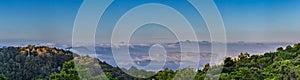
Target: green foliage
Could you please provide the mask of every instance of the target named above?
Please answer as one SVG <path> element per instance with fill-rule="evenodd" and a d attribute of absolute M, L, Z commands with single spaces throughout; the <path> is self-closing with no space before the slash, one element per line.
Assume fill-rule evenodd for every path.
<path fill-rule="evenodd" d="M 59 74 L 57 73 L 51 74 L 50 79 L 53 80 L 79 80 L 80 78 L 78 74 L 77 69 L 75 67 L 74 61 L 67 61 L 69 62 L 65 62 L 63 65 L 63 67 L 60 73 Z"/>
<path fill-rule="evenodd" d="M 176 70 L 175 79 L 176 80 L 181 80 L 190 79 L 194 78 L 194 77 L 196 74 L 195 70 L 194 70 L 191 68 L 183 68 L 185 69 L 180 69 Z"/>
<path fill-rule="evenodd" d="M 250 58 L 248 54 L 241 53 L 239 56 L 237 61 L 233 61 L 235 60 L 231 58 L 225 58 L 223 65 L 223 71 L 220 76 L 220 79 L 223 80 L 234 79 L 238 80 L 242 79 L 259 80 L 263 79 L 270 80 L 295 80 L 300 79 L 300 58 L 298 50 L 299 51 L 300 51 L 299 44 L 295 44 L 293 47 L 289 46 L 287 46 L 285 50 L 281 47 L 277 49 L 277 52 L 272 52 L 266 53 L 263 55 L 252 55 Z"/>
<path fill-rule="evenodd" d="M 32 45 L 30 45 L 26 47 L 14 47 L 0 48 L 0 74 L 4 74 L 9 80 L 20 80 L 39 79 L 45 79 L 49 78 L 51 73 L 59 72 L 64 62 L 67 61 L 71 60 L 73 58 L 73 54 L 69 51 L 65 51 L 61 49 L 51 48 L 43 46 L 40 46 L 36 47 Z"/>
<path fill-rule="evenodd" d="M 0 80 L 9 80 L 4 76 L 6 75 L 1 74 L 0 76 Z"/>
<path fill-rule="evenodd" d="M 117 78 L 114 78 L 110 72 L 107 72 L 103 73 L 95 71 L 96 70 L 100 70 L 100 66 L 97 59 L 88 57 L 89 56 L 78 56 L 80 57 L 75 57 L 74 60 L 69 61 L 64 63 L 63 66 L 62 70 L 58 73 L 51 74 L 51 75 L 50 79 L 53 80 L 117 80 Z M 76 66 L 75 64 L 76 62 Z"/>
<path fill-rule="evenodd" d="M 203 71 L 206 72 L 210 69 L 210 65 L 208 63 L 204 65 Z"/>
<path fill-rule="evenodd" d="M 279 49 L 278 47 L 276 51 L 279 52 L 285 50 L 281 47 L 279 47 Z"/>
<path fill-rule="evenodd" d="M 125 71 L 130 73 L 132 75 L 136 77 L 145 78 L 150 77 L 156 74 L 156 73 L 152 71 L 148 71 L 141 69 L 142 70 L 135 68 L 137 67 L 132 66 L 134 67 L 132 67 L 128 70 L 125 70 Z"/>

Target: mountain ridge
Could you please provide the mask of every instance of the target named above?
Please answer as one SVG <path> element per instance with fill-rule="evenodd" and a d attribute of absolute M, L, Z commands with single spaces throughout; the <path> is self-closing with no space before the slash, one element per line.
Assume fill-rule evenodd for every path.
<path fill-rule="evenodd" d="M 236 79 L 259 79 L 257 80 L 266 79 L 300 79 L 300 43 L 290 46 L 277 48 L 275 52 L 266 52 L 265 54 L 257 55 L 251 55 L 247 53 L 241 53 L 237 58 L 226 57 L 221 65 L 212 65 L 206 64 L 203 69 L 199 69 L 195 72 L 197 73 L 194 77 L 195 80 L 210 79 L 219 79 L 223 80 Z M 77 71 L 73 77 L 65 77 L 71 75 L 65 72 L 77 67 L 64 67 L 64 66 L 76 61 L 75 57 L 82 58 L 90 59 L 91 57 L 85 56 L 79 56 L 72 52 L 61 49 L 54 48 L 50 48 L 46 46 L 38 46 L 30 45 L 26 47 L 12 47 L 0 48 L 0 61 L 2 65 L 0 67 L 0 73 L 6 77 L 10 80 L 36 79 L 71 79 L 69 78 L 80 79 L 75 75 L 79 76 Z M 108 78 L 112 80 L 116 79 L 127 80 L 137 79 L 138 80 L 144 80 L 162 79 L 166 80 L 170 79 L 174 79 L 179 72 L 184 71 L 183 75 L 187 74 L 195 71 L 190 68 L 179 69 L 174 71 L 166 68 L 166 69 L 156 72 L 156 74 L 149 77 L 143 77 L 154 73 L 137 69 L 133 67 L 126 71 L 133 75 L 139 74 L 139 76 L 144 78 L 136 78 L 125 73 L 123 69 L 118 67 L 114 67 L 98 59 L 92 58 L 92 61 L 97 61 L 96 65 L 99 63 L 103 71 Z M 208 72 L 219 70 L 217 69 L 221 68 L 222 72 L 218 74 L 211 74 Z M 101 78 L 101 76 L 95 76 L 93 79 Z M 92 77 L 95 72 L 91 72 L 94 70 L 90 70 Z M 184 79 L 185 75 L 178 78 Z M 219 75 L 219 77 L 216 76 Z"/>

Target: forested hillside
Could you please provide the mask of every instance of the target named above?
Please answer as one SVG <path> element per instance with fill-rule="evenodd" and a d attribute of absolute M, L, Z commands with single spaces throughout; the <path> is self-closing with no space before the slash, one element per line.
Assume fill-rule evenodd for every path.
<path fill-rule="evenodd" d="M 30 45 L 26 47 L 12 47 L 0 48 L 0 80 L 6 79 L 13 80 L 28 80 L 35 79 L 33 80 L 40 79 L 51 79 L 50 76 L 51 74 L 51 77 L 55 77 L 61 79 L 79 79 L 77 70 L 74 65 L 74 61 L 82 61 L 80 62 L 81 63 L 89 63 L 94 62 L 94 64 L 101 65 L 103 71 L 107 72 L 108 77 L 109 76 L 113 76 L 119 79 L 132 79 L 134 78 L 130 76 L 121 71 L 121 69 L 114 67 L 111 66 L 104 62 L 98 60 L 98 59 L 87 57 L 89 56 L 79 56 L 69 51 L 66 51 L 62 49 L 52 48 L 51 48 L 44 46 L 38 46 Z M 93 79 L 102 78 L 98 76 L 97 76 Z M 70 73 L 65 70 L 70 70 L 73 69 Z M 62 72 L 66 71 L 65 76 Z M 60 74 L 55 74 L 57 73 L 62 73 Z M 69 75 L 71 74 L 76 74 L 74 75 Z M 109 73 L 109 72 L 113 72 L 114 73 Z M 83 61 L 81 60 L 85 60 L 87 61 Z M 93 74 L 95 73 L 90 73 Z M 95 75 L 90 75 L 93 76 Z"/>
<path fill-rule="evenodd" d="M 43 46 L 38 47 L 32 46 L 34 45 L 30 45 L 27 47 L 14 47 L 0 48 L 0 74 L 4 74 L 7 78 L 17 80 L 22 80 L 26 79 L 26 80 L 30 79 L 49 78 L 49 75 L 54 72 L 59 72 L 61 67 L 64 62 L 73 59 L 73 55 L 70 51 L 66 51 L 59 49 L 51 48 Z"/>
<path fill-rule="evenodd" d="M 169 80 L 174 79 L 175 75 L 180 77 L 177 79 L 185 79 L 185 76 L 195 70 L 190 68 L 180 69 L 174 71 L 169 69 L 165 69 L 156 73 L 154 76 L 147 78 L 135 78 L 123 72 L 120 68 L 111 66 L 104 62 L 100 61 L 97 59 L 86 56 L 77 56 L 73 57 L 73 53 L 69 51 L 65 51 L 61 49 L 51 48 L 43 46 L 36 47 L 31 45 L 27 47 L 14 47 L 0 48 L 0 79 L 18 80 L 39 79 L 43 79 L 76 80 L 80 79 L 79 73 L 85 73 L 81 79 L 96 80 L 104 78 L 96 74 L 102 74 L 97 72 L 93 72 L 95 68 L 87 68 L 91 66 L 83 66 L 89 64 L 95 66 L 100 66 L 107 78 L 111 80 L 130 80 L 134 79 L 139 80 Z M 207 63 L 202 69 L 198 70 L 194 80 L 202 80 L 206 78 L 213 79 L 219 78 L 221 80 L 228 80 L 232 79 L 241 80 L 239 79 L 256 80 L 270 79 L 279 80 L 295 80 L 300 79 L 300 44 L 295 44 L 295 45 L 282 48 L 283 47 L 278 48 L 276 52 L 268 52 L 262 55 L 251 55 L 247 53 L 241 53 L 237 58 L 233 58 L 229 57 L 224 58 L 224 62 L 220 65 L 211 66 Z M 155 72 L 151 72 L 143 70 L 139 70 L 133 67 L 128 70 L 133 74 L 141 74 L 145 75 L 152 74 Z M 222 73 L 220 74 L 213 72 L 218 70 L 222 68 Z M 76 66 L 74 62 L 81 63 Z M 179 71 L 183 74 L 178 75 Z M 207 72 L 213 73 L 208 75 Z M 220 75 L 219 77 L 216 75 Z"/>
<path fill-rule="evenodd" d="M 285 49 L 281 47 L 276 50 L 278 51 L 274 52 L 268 52 L 262 55 L 253 55 L 251 56 L 247 53 L 242 53 L 237 57 L 239 58 L 231 58 L 229 57 L 224 60 L 224 67 L 221 75 L 221 79 L 263 79 L 284 80 L 299 80 L 300 78 L 300 44 L 296 44 L 292 46 L 287 46 Z"/>

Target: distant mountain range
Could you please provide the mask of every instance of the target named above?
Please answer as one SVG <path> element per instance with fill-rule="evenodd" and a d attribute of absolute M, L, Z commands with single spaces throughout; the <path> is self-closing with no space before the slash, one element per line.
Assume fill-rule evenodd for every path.
<path fill-rule="evenodd" d="M 117 50 L 114 54 L 116 55 L 120 55 L 127 54 L 127 51 L 129 51 L 131 57 L 134 61 L 134 63 L 140 66 L 144 66 L 150 64 L 148 63 L 153 62 L 153 64 L 159 64 L 159 61 L 151 60 L 149 54 L 149 50 L 154 44 L 132 44 L 120 43 L 117 43 L 113 44 L 100 44 L 96 45 L 95 49 L 97 55 L 93 55 L 96 57 L 104 61 L 105 61 L 114 66 L 117 66 L 115 59 L 113 56 L 112 49 Z M 170 43 L 166 43 L 160 44 L 163 46 L 167 53 L 166 65 L 163 67 L 169 68 L 174 70 L 179 68 L 179 63 L 182 62 L 189 64 L 192 64 L 191 61 L 181 61 L 180 58 L 181 58 L 180 53 L 180 43 L 184 43 L 197 44 L 199 45 L 200 53 L 200 57 L 195 57 L 195 55 L 189 55 L 186 57 L 196 58 L 200 58 L 199 65 L 198 67 L 202 67 L 207 63 L 209 63 L 212 55 L 211 51 L 212 43 L 207 41 L 198 42 L 192 41 L 184 41 L 182 42 Z M 292 43 L 279 42 L 275 43 L 262 43 L 242 42 L 234 42 L 230 43 L 227 43 L 227 51 L 226 56 L 231 57 L 237 57 L 240 53 L 245 52 L 249 53 L 250 54 L 262 54 L 268 52 L 274 52 L 276 48 L 285 46 L 294 44 Z M 81 55 L 93 54 L 94 52 L 89 48 L 83 47 L 72 47 L 74 48 L 79 51 L 79 54 L 84 53 Z M 126 58 L 124 58 L 122 63 L 118 63 L 121 64 L 126 68 L 130 68 L 131 63 L 130 59 Z M 225 52 L 216 52 L 216 54 L 225 54 Z M 221 43 L 215 42 L 215 44 L 223 44 Z M 186 54 L 190 53 L 194 53 L 192 51 L 191 52 L 187 52 Z M 71 49 L 73 48 L 69 47 L 65 49 Z"/>
<path fill-rule="evenodd" d="M 126 54 L 127 50 L 130 52 L 130 55 L 132 59 L 133 59 L 135 64 L 142 66 L 148 65 L 151 61 L 154 64 L 159 64 L 159 61 L 151 60 L 151 59 L 148 53 L 150 48 L 156 44 L 128 44 L 123 42 L 111 44 L 95 44 L 95 48 L 93 47 L 80 47 L 81 46 L 76 47 L 72 47 L 71 42 L 59 42 L 43 40 L 0 40 L 0 47 L 13 46 L 26 46 L 32 44 L 38 46 L 43 46 L 54 47 L 62 49 L 72 50 L 72 49 L 76 48 L 78 54 L 81 55 L 94 54 L 93 56 L 109 63 L 110 65 L 117 66 L 116 61 L 115 61 L 113 56 L 112 49 L 113 49 L 117 50 L 115 54 L 118 55 Z M 212 45 L 212 43 L 217 44 L 221 44 L 223 43 L 215 42 L 203 41 L 199 42 L 195 41 L 180 41 L 182 42 L 170 43 L 163 43 L 159 45 L 162 45 L 167 53 L 166 65 L 163 67 L 169 68 L 174 70 L 178 68 L 179 68 L 179 63 L 182 62 L 189 64 L 195 64 L 190 62 L 193 62 L 191 61 L 181 61 L 180 58 L 181 58 L 180 43 L 198 44 L 199 46 L 200 53 L 195 53 L 193 54 L 200 54 L 200 57 L 195 57 L 195 55 L 188 55 L 185 57 L 196 58 L 200 58 L 199 64 L 198 67 L 201 67 L 210 61 L 212 55 L 211 51 Z M 274 52 L 276 48 L 294 44 L 295 43 L 279 42 L 262 43 L 250 42 L 245 42 L 242 41 L 238 42 L 231 42 L 226 44 L 227 48 L 226 56 L 232 57 L 236 57 L 242 52 L 247 52 L 250 54 L 262 54 L 268 52 Z M 130 68 L 130 64 L 134 64 L 127 58 L 123 58 L 122 63 L 124 68 Z M 213 54 L 225 54 L 225 52 L 216 52 Z M 95 55 L 93 51 L 93 48 L 97 51 Z M 186 53 L 193 53 L 192 51 L 188 52 Z M 156 51 L 160 51 L 158 50 L 153 50 Z M 88 44 L 85 45 L 89 46 Z M 187 67 L 189 66 L 184 66 Z"/>
<path fill-rule="evenodd" d="M 83 55 L 94 54 L 93 56 L 109 63 L 110 65 L 117 66 L 113 56 L 112 49 L 118 50 L 116 51 L 116 55 L 125 54 L 126 54 L 127 50 L 129 50 L 131 58 L 133 59 L 135 63 L 141 66 L 143 66 L 147 65 L 151 62 L 153 62 L 153 64 L 157 64 L 160 62 L 151 59 L 148 53 L 150 48 L 156 44 L 128 44 L 123 42 L 111 44 L 95 44 L 95 48 L 93 47 L 84 47 L 80 46 L 76 47 L 72 47 L 71 42 L 57 42 L 51 41 L 31 40 L 0 40 L 0 47 L 11 46 L 26 46 L 30 44 L 32 44 L 38 46 L 43 46 L 54 47 L 62 49 L 71 50 L 72 52 L 72 49 L 76 48 L 77 52 L 79 55 Z M 195 57 L 195 55 L 189 55 L 185 57 L 198 58 L 200 58 L 199 65 L 198 67 L 201 67 L 210 61 L 212 55 L 211 51 L 212 45 L 212 43 L 217 44 L 221 44 L 223 43 L 215 42 L 203 41 L 199 42 L 195 41 L 180 41 L 182 42 L 170 43 L 165 43 L 161 44 L 164 48 L 167 53 L 167 57 L 165 65 L 165 67 L 175 70 L 175 69 L 179 68 L 179 63 L 181 62 L 185 62 L 188 64 L 195 64 L 190 61 L 181 61 L 180 58 L 181 58 L 180 53 L 181 53 L 180 48 L 180 43 L 184 43 L 197 44 L 199 45 L 200 55 L 200 57 Z M 276 48 L 294 44 L 295 43 L 279 42 L 261 43 L 249 42 L 245 42 L 241 41 L 239 42 L 235 42 L 227 43 L 227 49 L 226 56 L 232 57 L 236 57 L 242 52 L 247 52 L 250 54 L 262 54 L 268 52 L 274 52 L 275 47 Z M 131 63 L 130 59 L 126 58 L 125 58 L 121 60 L 125 62 L 122 63 L 124 68 L 129 68 Z M 225 54 L 225 52 L 216 52 L 213 54 Z M 95 55 L 93 51 L 93 48 L 97 51 Z M 190 52 L 186 52 L 189 53 L 193 53 L 191 50 Z M 193 54 L 197 54 L 199 53 L 195 53 Z M 87 46 L 89 46 L 88 43 Z"/>

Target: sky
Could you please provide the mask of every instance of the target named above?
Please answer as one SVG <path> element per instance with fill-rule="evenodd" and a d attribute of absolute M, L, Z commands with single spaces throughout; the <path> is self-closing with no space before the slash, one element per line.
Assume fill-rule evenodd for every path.
<path fill-rule="evenodd" d="M 246 41 L 247 42 L 300 42 L 300 9 L 300 0 L 214 0 L 215 3 L 222 17 L 225 27 L 226 34 L 228 42 Z M 83 1 L 81 0 L 0 0 L 0 39 L 10 40 L 12 39 L 23 40 L 21 39 L 30 40 L 42 40 L 65 41 L 71 41 L 74 22 L 79 9 Z M 185 22 L 179 22 L 180 21 L 172 10 L 173 9 L 178 12 L 187 20 L 194 30 L 198 40 L 201 41 L 210 41 L 210 35 L 207 27 L 202 17 L 191 4 L 184 0 L 117 0 L 111 4 L 103 14 L 98 25 L 96 35 L 96 42 L 103 43 L 109 42 L 112 34 L 112 32 L 118 22 L 123 20 L 127 24 L 120 26 L 126 29 L 120 31 L 127 32 L 126 28 L 136 21 L 142 21 L 137 18 L 148 16 L 156 16 L 166 15 L 164 19 L 171 23 L 180 25 Z M 151 25 L 141 25 L 141 28 L 138 28 L 133 36 L 131 36 L 135 41 L 156 42 L 175 42 L 174 33 L 163 26 L 155 24 Z M 166 6 L 149 4 L 147 7 L 140 6 L 148 3 L 162 4 Z M 179 26 L 183 31 L 187 29 L 188 26 Z M 128 12 L 130 19 L 124 19 L 124 18 Z M 189 31 L 181 34 L 188 35 Z M 130 11 L 135 13 L 130 15 Z"/>

